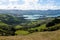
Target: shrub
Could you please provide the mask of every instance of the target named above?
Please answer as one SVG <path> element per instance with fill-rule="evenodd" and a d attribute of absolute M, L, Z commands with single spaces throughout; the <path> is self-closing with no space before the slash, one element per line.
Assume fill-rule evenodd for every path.
<path fill-rule="evenodd" d="M 56 24 L 53 22 L 48 22 L 50 23 L 46 24 L 46 27 L 50 27 Z"/>
<path fill-rule="evenodd" d="M 60 24 L 57 24 L 53 26 L 47 28 L 47 31 L 54 31 L 60 29 Z"/>

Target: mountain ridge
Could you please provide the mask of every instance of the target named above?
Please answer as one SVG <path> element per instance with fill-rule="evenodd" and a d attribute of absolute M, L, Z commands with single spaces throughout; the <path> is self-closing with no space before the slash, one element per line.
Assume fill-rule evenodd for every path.
<path fill-rule="evenodd" d="M 16 10 L 12 9 L 14 10 L 1 10 L 0 8 L 0 14 L 3 13 L 1 14 L 5 13 L 3 14 L 7 13 L 6 14 L 10 13 L 15 14 L 20 14 L 25 15 L 23 14 L 30 15 L 38 14 L 43 15 L 58 15 L 56 14 L 60 15 L 60 10 L 20 10 L 14 9 Z"/>

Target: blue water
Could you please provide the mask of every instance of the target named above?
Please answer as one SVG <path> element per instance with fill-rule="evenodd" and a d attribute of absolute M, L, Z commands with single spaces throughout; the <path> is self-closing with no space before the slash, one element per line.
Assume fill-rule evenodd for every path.
<path fill-rule="evenodd" d="M 23 17 L 27 17 L 24 19 L 36 19 L 41 18 L 39 17 L 44 15 L 23 15 Z"/>
<path fill-rule="evenodd" d="M 24 19 L 37 19 L 45 17 L 55 17 L 60 16 L 60 15 L 24 15 L 22 16 L 26 18 Z"/>

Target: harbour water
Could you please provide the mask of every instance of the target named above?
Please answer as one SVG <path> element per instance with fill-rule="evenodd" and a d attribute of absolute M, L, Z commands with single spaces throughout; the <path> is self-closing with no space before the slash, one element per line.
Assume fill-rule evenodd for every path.
<path fill-rule="evenodd" d="M 24 15 L 22 16 L 26 18 L 24 19 L 37 19 L 42 18 L 51 17 L 55 17 L 60 16 L 60 15 Z"/>

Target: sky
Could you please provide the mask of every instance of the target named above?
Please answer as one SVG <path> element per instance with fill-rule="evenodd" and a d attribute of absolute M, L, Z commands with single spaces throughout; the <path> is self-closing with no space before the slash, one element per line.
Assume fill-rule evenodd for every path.
<path fill-rule="evenodd" d="M 0 9 L 14 9 L 27 10 L 44 10 L 51 9 L 55 10 L 56 9 L 60 9 L 60 0 L 0 0 Z"/>

